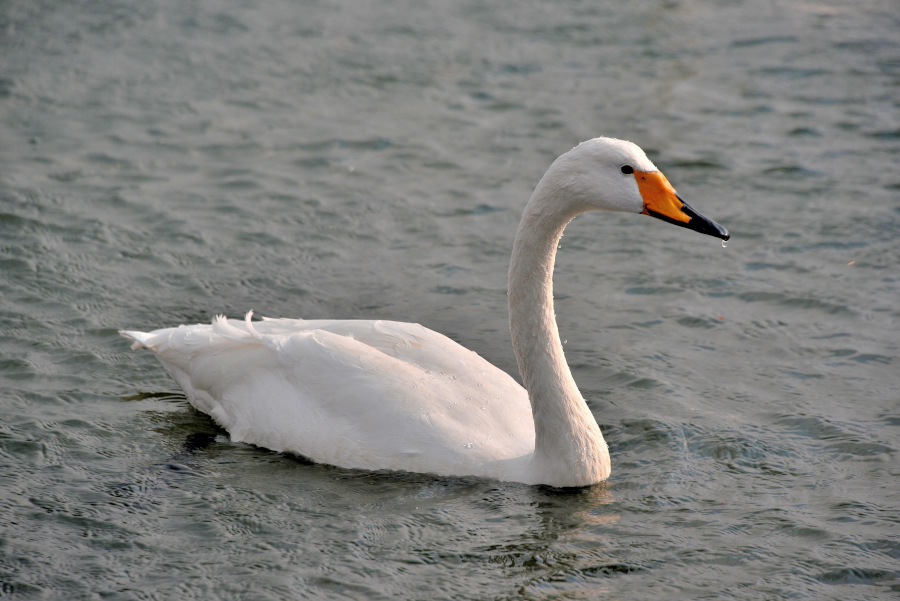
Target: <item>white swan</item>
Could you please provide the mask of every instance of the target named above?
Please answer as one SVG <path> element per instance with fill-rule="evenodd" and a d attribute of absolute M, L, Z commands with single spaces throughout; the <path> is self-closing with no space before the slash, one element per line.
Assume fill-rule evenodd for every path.
<path fill-rule="evenodd" d="M 193 406 L 210 416 L 230 433 L 231 439 L 304 456 L 314 461 L 350 468 L 403 470 L 451 476 L 477 476 L 562 487 L 589 485 L 606 479 L 611 471 L 607 445 L 565 362 L 553 311 L 552 276 L 557 246 L 566 225 L 577 215 L 591 209 L 649 214 L 677 225 L 727 240 L 728 231 L 690 209 L 636 144 L 606 137 L 584 142 L 555 161 L 539 183 L 525 209 L 517 232 L 510 265 L 508 295 L 512 340 L 524 386 L 471 351 L 440 334 L 416 324 L 385 321 L 267 319 L 261 322 L 217 320 L 210 324 L 121 334 L 136 341 L 132 348 L 149 347 L 182 388 Z"/>

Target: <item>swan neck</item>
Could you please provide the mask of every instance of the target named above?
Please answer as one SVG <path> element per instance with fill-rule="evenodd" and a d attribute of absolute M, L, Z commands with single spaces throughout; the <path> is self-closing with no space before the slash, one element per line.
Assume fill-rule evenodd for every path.
<path fill-rule="evenodd" d="M 516 235 L 510 267 L 508 293 L 511 334 L 521 376 L 534 406 L 535 395 L 550 394 L 565 397 L 573 395 L 580 397 L 565 360 L 555 317 L 553 295 L 553 273 L 557 251 L 565 228 L 575 215 L 558 215 L 543 209 L 533 198 L 526 207 Z"/>
<path fill-rule="evenodd" d="M 534 469 L 548 484 L 557 481 L 559 486 L 576 486 L 593 483 L 606 478 L 609 472 L 608 451 L 599 429 L 576 385 L 565 359 L 554 312 L 552 277 L 557 250 L 566 225 L 583 210 L 570 207 L 559 195 L 545 194 L 540 184 L 526 207 L 517 232 L 510 265 L 508 295 L 512 341 L 522 379 L 531 403 L 535 429 Z"/>

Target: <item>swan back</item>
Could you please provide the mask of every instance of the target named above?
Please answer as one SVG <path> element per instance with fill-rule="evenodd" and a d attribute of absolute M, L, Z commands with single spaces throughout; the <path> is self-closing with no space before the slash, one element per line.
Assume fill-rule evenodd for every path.
<path fill-rule="evenodd" d="M 450 475 L 476 475 L 505 479 L 526 480 L 526 461 L 533 451 L 534 429 L 526 391 L 510 376 L 452 340 L 418 324 L 387 321 L 273 319 L 256 322 L 218 319 L 212 323 L 159 330 L 150 333 L 124 332 L 137 346 L 150 348 L 188 396 L 190 403 L 230 432 L 232 440 L 302 455 L 317 462 L 353 468 L 405 470 Z"/>

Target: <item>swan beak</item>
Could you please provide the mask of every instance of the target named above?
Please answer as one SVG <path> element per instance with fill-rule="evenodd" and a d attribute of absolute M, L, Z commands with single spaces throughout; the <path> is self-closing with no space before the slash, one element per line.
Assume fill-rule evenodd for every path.
<path fill-rule="evenodd" d="M 726 228 L 700 214 L 693 209 L 678 196 L 674 188 L 660 171 L 646 172 L 634 170 L 634 176 L 644 203 L 642 214 L 649 215 L 670 223 L 725 240 L 731 237 Z"/>

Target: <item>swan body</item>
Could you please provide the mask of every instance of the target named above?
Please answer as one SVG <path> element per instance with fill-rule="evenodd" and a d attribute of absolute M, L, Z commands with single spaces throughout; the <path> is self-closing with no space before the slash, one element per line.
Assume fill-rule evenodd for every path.
<path fill-rule="evenodd" d="M 190 403 L 228 431 L 232 439 L 346 468 L 403 470 L 450 476 L 476 476 L 551 486 L 585 486 L 607 479 L 611 469 L 606 443 L 572 377 L 564 357 L 553 310 L 552 275 L 557 246 L 567 223 L 588 209 L 641 213 L 727 240 L 727 231 L 687 206 L 638 146 L 618 139 L 594 138 L 559 157 L 540 181 L 524 211 L 515 240 L 509 274 L 509 303 L 512 340 L 524 386 L 473 352 L 422 325 L 387 321 L 270 319 L 238 321 L 217 317 L 213 323 L 142 332 L 122 331 L 138 347 L 150 348 L 185 392 Z"/>

